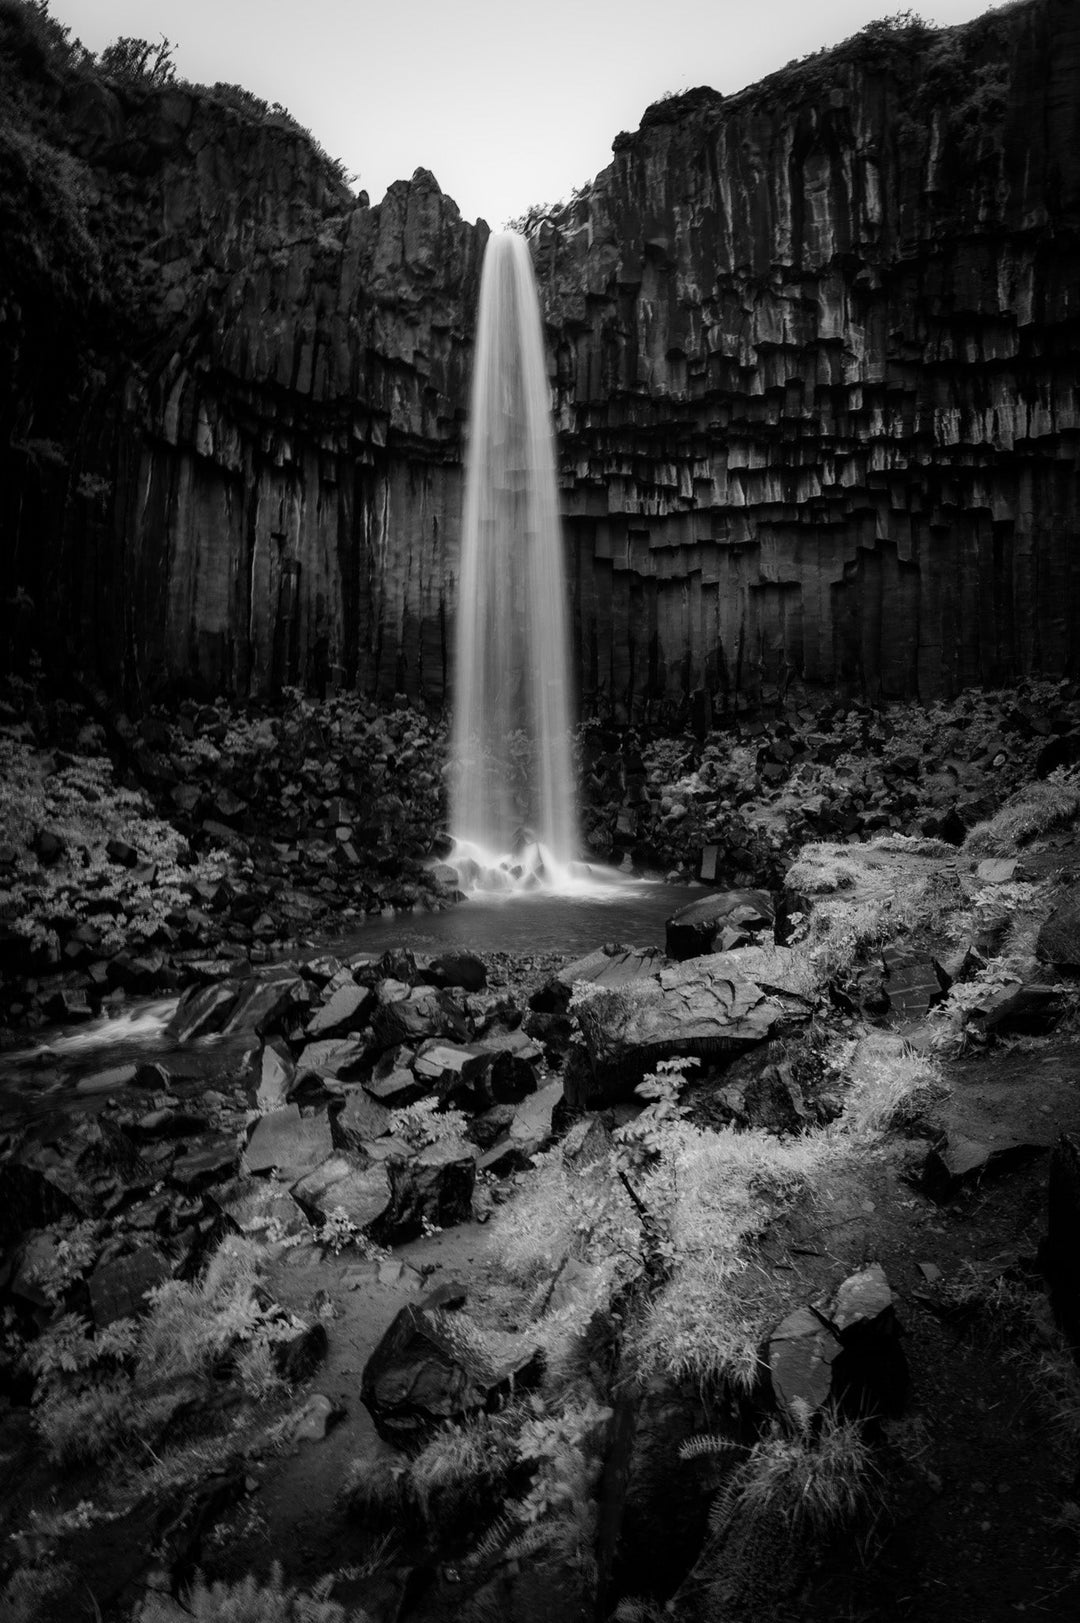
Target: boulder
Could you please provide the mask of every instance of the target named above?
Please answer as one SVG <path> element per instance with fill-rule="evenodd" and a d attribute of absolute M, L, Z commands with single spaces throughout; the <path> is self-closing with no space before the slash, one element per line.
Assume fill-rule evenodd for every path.
<path fill-rule="evenodd" d="M 331 1155 L 291 1186 L 291 1193 L 298 1205 L 320 1225 L 333 1211 L 340 1209 L 365 1234 L 374 1229 L 384 1217 L 391 1203 L 391 1184 L 385 1167 L 380 1164 L 363 1164 L 355 1157 L 339 1152 Z"/>
<path fill-rule="evenodd" d="M 310 988 L 298 974 L 288 974 L 264 978 L 255 976 L 241 983 L 236 1002 L 221 1028 L 224 1034 L 251 1031 L 261 1036 L 282 1031 L 293 1012 L 309 1002 Z"/>
<path fill-rule="evenodd" d="M 324 1038 L 305 1044 L 296 1062 L 297 1077 L 311 1076 L 323 1079 L 349 1078 L 363 1065 L 368 1052 L 368 1045 L 358 1034 L 344 1037 Z"/>
<path fill-rule="evenodd" d="M 252 1079 L 255 1084 L 255 1105 L 263 1113 L 282 1108 L 286 1103 L 296 1077 L 296 1067 L 288 1047 L 279 1039 L 264 1045 L 256 1056 L 253 1068 Z"/>
<path fill-rule="evenodd" d="M 329 1120 L 324 1113 L 302 1118 L 298 1105 L 292 1104 L 262 1116 L 256 1122 L 244 1154 L 244 1166 L 249 1173 L 278 1170 L 283 1177 L 294 1179 L 315 1168 L 331 1154 L 333 1149 Z"/>
<path fill-rule="evenodd" d="M 392 1159 L 387 1164 L 392 1194 L 390 1210 L 378 1227 L 379 1237 L 385 1242 L 415 1238 L 427 1224 L 444 1229 L 468 1220 L 471 1214 L 472 1195 L 476 1177 L 477 1165 L 471 1146 L 452 1140 L 439 1140 L 404 1160 Z"/>
<path fill-rule="evenodd" d="M 375 995 L 370 988 L 348 981 L 335 989 L 327 1001 L 313 1013 L 305 1028 L 306 1036 L 315 1040 L 346 1036 L 359 1031 L 366 1025 L 368 1015 L 375 1002 Z"/>
<path fill-rule="evenodd" d="M 444 1098 L 464 1096 L 469 1090 L 469 1085 L 486 1070 L 484 1058 L 468 1047 L 444 1042 L 437 1038 L 420 1043 L 411 1068 L 416 1079 L 424 1084 L 426 1093 L 435 1093 Z"/>
<path fill-rule="evenodd" d="M 679 962 L 711 952 L 720 937 L 725 935 L 745 939 L 762 932 L 772 932 L 775 919 L 775 907 L 768 893 L 756 890 L 737 890 L 716 893 L 679 910 L 666 922 L 666 950 L 669 957 Z M 723 947 L 742 944 L 738 938 L 722 942 Z"/>
<path fill-rule="evenodd" d="M 881 956 L 886 971 L 884 991 L 888 999 L 890 1012 L 897 1018 L 919 1020 L 925 1018 L 931 1008 L 944 999 L 947 988 L 934 959 L 904 950 L 887 949 Z"/>
<path fill-rule="evenodd" d="M 498 1408 L 513 1390 L 526 1390 L 536 1385 L 543 1371 L 540 1350 L 515 1338 L 485 1336 L 478 1325 L 462 1313 L 426 1303 L 401 1309 L 364 1367 L 360 1394 L 382 1439 L 401 1447 L 420 1446 L 444 1421 Z"/>
<path fill-rule="evenodd" d="M 589 1066 L 571 1068 L 566 1077 L 567 1103 L 571 1109 L 591 1109 L 632 1095 L 634 1088 L 659 1059 L 672 1056 L 727 1057 L 809 1018 L 813 998 L 793 988 L 809 986 L 806 969 L 788 949 L 775 947 L 709 955 L 624 987 L 597 993 L 579 1005 L 577 1012 Z"/>
<path fill-rule="evenodd" d="M 348 1150 L 358 1150 L 368 1141 L 380 1138 L 389 1131 L 390 1111 L 359 1084 L 344 1088 L 344 1104 L 331 1122 L 335 1145 Z"/>
<path fill-rule="evenodd" d="M 789 1313 L 768 1339 L 766 1362 L 773 1393 L 779 1409 L 794 1421 L 804 1420 L 832 1402 L 851 1416 L 878 1416 L 899 1412 L 906 1390 L 907 1366 L 900 1344 L 892 1291 L 882 1266 L 875 1261 L 844 1280 L 828 1303 L 800 1307 Z"/>
<path fill-rule="evenodd" d="M 810 1307 L 802 1306 L 789 1313 L 773 1332 L 768 1341 L 766 1359 L 774 1397 L 780 1410 L 791 1418 L 796 1418 L 800 1407 L 811 1414 L 818 1412 L 831 1397 L 833 1389 L 832 1367 L 841 1352 L 841 1343 L 827 1321 Z"/>
<path fill-rule="evenodd" d="M 428 1038 L 443 1036 L 466 1041 L 468 1034 L 466 1022 L 461 1011 L 454 1002 L 451 994 L 431 987 L 421 986 L 410 990 L 403 996 L 381 1004 L 372 1016 L 372 1028 L 377 1046 L 386 1049 L 405 1043 L 416 1044 Z"/>
<path fill-rule="evenodd" d="M 250 1178 L 237 1182 L 219 1202 L 220 1209 L 228 1220 L 242 1233 L 255 1238 L 268 1239 L 310 1235 L 311 1231 L 307 1218 L 289 1191 L 277 1183 L 261 1178 Z"/>
<path fill-rule="evenodd" d="M 1080 884 L 1073 884 L 1044 922 L 1039 932 L 1036 945 L 1037 956 L 1043 961 L 1068 970 L 1080 970 Z"/>
<path fill-rule="evenodd" d="M 479 993 L 487 987 L 487 970 L 482 961 L 468 952 L 445 953 L 433 960 L 421 973 L 422 979 L 428 984 L 437 988 L 457 987 L 469 993 Z M 457 880 L 455 873 L 453 883 L 456 888 Z"/>
<path fill-rule="evenodd" d="M 207 986 L 193 986 L 184 993 L 166 1029 L 166 1039 L 176 1043 L 185 1043 L 197 1038 L 221 1033 L 240 996 L 240 983 L 229 980 Z"/>

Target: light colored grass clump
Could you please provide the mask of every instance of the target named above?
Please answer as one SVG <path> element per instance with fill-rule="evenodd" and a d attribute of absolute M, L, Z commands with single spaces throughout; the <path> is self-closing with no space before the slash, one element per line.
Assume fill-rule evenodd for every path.
<path fill-rule="evenodd" d="M 822 1132 L 781 1141 L 760 1130 L 703 1132 L 682 1123 L 672 1129 L 673 1147 L 667 1163 L 645 1186 L 645 1199 L 655 1201 L 655 1184 L 661 1177 L 670 1180 L 669 1244 L 674 1270 L 629 1336 L 634 1360 L 644 1378 L 664 1375 L 750 1390 L 759 1378 L 761 1344 L 784 1306 L 784 1294 L 769 1270 L 755 1265 L 754 1244 L 783 1206 L 815 1189 L 827 1167 L 847 1152 Z"/>
<path fill-rule="evenodd" d="M 843 1045 L 847 1052 L 834 1058 L 833 1065 L 848 1082 L 843 1113 L 833 1131 L 853 1143 L 872 1141 L 912 1125 L 922 1111 L 945 1094 L 945 1086 L 938 1061 L 915 1050 L 894 1033 L 873 1031 L 856 1043 Z"/>
<path fill-rule="evenodd" d="M 1057 771 L 1044 781 L 1025 784 L 1011 796 L 993 817 L 978 824 L 969 832 L 962 848 L 963 855 L 973 859 L 1009 855 L 1026 842 L 1075 816 L 1080 808 L 1080 773 L 1073 769 Z"/>
<path fill-rule="evenodd" d="M 841 975 L 872 952 L 895 940 L 941 932 L 950 913 L 963 901 L 952 848 L 947 859 L 936 842 L 907 841 L 892 836 L 860 846 L 817 844 L 805 847 L 787 874 L 787 889 L 807 899 L 811 913 L 798 925 L 799 942 L 825 980 Z"/>

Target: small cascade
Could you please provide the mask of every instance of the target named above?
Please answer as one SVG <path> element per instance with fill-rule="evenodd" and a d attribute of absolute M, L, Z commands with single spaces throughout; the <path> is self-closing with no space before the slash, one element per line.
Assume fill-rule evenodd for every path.
<path fill-rule="evenodd" d="M 588 869 L 578 862 L 579 835 L 570 740 L 571 707 L 565 583 L 549 396 L 538 299 L 527 242 L 519 234 L 495 233 L 488 242 L 482 273 L 467 452 L 456 651 L 451 830 L 455 844 L 448 861 L 459 870 L 463 890 L 573 889 L 590 883 Z"/>

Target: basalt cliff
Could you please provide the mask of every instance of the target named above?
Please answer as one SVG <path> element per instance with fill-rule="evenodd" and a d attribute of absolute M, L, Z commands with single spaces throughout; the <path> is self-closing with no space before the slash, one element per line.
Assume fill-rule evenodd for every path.
<path fill-rule="evenodd" d="M 881 695 L 942 695 L 974 681 L 1004 686 L 1026 672 L 1074 672 L 1080 591 L 1080 12 L 1073 0 L 1025 0 L 960 29 L 878 25 L 729 99 L 704 88 L 654 104 L 589 189 L 530 225 L 551 358 L 579 681 L 584 704 L 617 717 L 673 714 L 696 692 L 718 708 L 805 682 Z M 487 226 L 467 223 L 425 170 L 373 205 L 355 196 L 306 134 L 229 87 L 160 89 L 105 80 L 40 48 L 16 0 L 0 4 L 0 440 L 0 515 L 7 642 L 16 655 L 30 641 L 138 697 L 193 687 L 266 697 L 289 683 L 444 697 L 455 614 L 462 451 L 473 319 Z"/>

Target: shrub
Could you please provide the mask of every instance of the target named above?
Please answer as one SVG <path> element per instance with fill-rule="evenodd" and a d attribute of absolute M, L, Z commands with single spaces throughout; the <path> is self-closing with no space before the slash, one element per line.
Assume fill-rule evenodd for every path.
<path fill-rule="evenodd" d="M 122 36 L 103 49 L 98 58 L 98 68 L 108 77 L 129 83 L 144 84 L 153 88 L 161 88 L 175 83 L 176 75 L 172 57 L 176 46 L 163 36 L 157 43 L 137 37 Z"/>

